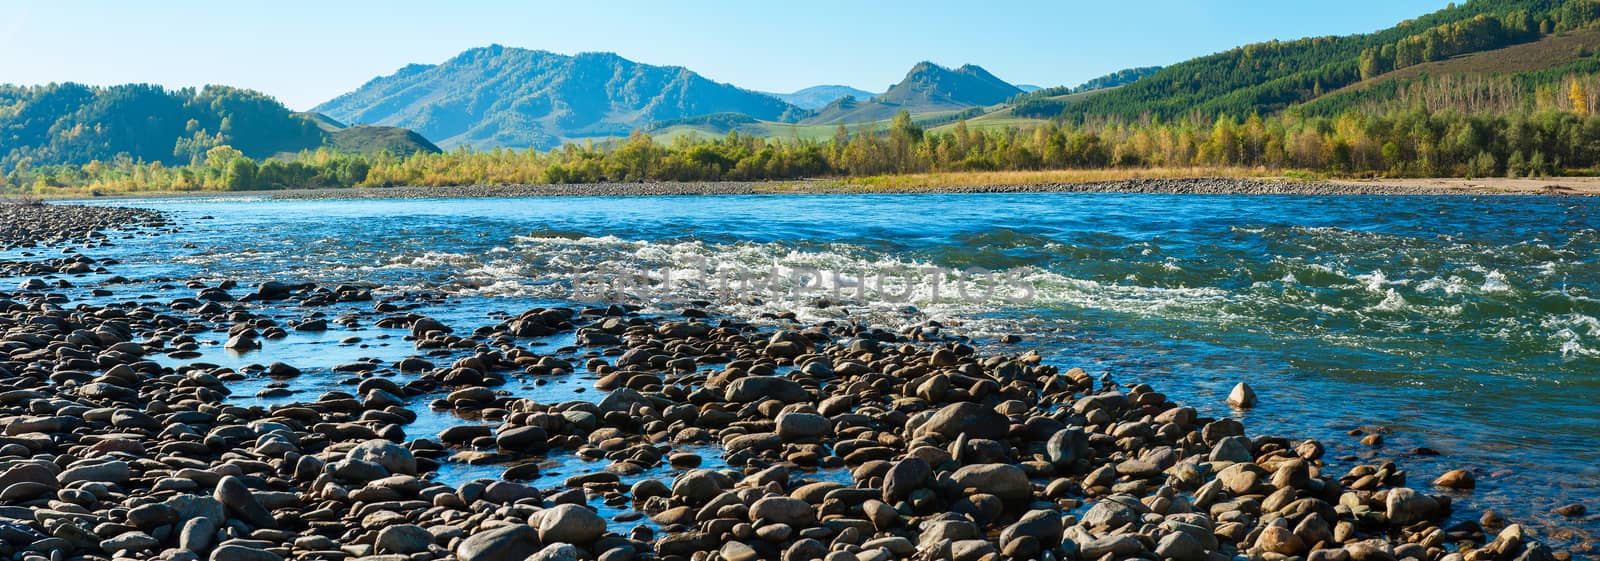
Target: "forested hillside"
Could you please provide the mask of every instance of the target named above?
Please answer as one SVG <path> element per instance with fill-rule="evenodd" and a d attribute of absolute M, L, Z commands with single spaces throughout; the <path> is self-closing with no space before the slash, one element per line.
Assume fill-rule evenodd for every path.
<path fill-rule="evenodd" d="M 0 86 L 0 168 L 9 168 L 25 162 L 33 165 L 80 164 L 121 156 L 151 162 L 188 163 L 202 157 L 211 147 L 227 144 L 254 158 L 322 146 L 326 136 L 314 123 L 297 117 L 272 98 L 257 92 L 220 86 L 169 91 L 157 86 L 136 84 L 102 88 L 73 84 L 56 84 L 34 87 Z"/>
<path fill-rule="evenodd" d="M 253 160 L 334 146 L 353 154 L 374 154 L 385 149 L 403 155 L 419 151 L 438 151 L 427 140 L 406 131 L 383 129 L 352 130 L 319 122 L 311 115 L 293 113 L 271 97 L 254 91 L 221 86 L 173 90 L 142 84 L 96 87 L 68 83 L 34 87 L 0 86 L 0 170 L 60 164 L 83 164 L 120 159 L 176 165 L 201 162 L 213 148 L 228 147 Z"/>
<path fill-rule="evenodd" d="M 1065 86 L 1039 89 L 1016 96 L 1009 101 L 1011 114 L 1022 117 L 1039 118 L 1050 118 L 1062 115 L 1068 105 L 1074 101 L 1075 95 L 1121 87 L 1159 72 L 1160 66 L 1126 69 L 1093 79 L 1074 87 Z"/>
<path fill-rule="evenodd" d="M 1131 120 L 1147 117 L 1165 119 L 1186 116 L 1270 114 L 1374 76 L 1415 65 L 1536 40 L 1551 33 L 1583 28 L 1600 18 L 1600 3 L 1595 0 L 1473 0 L 1369 34 L 1258 43 L 1174 65 L 1119 89 L 1082 99 L 1064 109 L 1067 117 L 1079 121 L 1111 117 Z"/>

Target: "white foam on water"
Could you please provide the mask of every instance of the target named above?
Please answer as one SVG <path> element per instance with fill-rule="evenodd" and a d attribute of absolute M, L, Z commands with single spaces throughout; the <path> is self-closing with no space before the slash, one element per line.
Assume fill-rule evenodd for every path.
<path fill-rule="evenodd" d="M 1371 309 L 1379 311 L 1400 311 L 1408 308 L 1409 304 L 1405 298 L 1397 291 L 1392 288 L 1385 289 L 1383 300 Z"/>
<path fill-rule="evenodd" d="M 732 313 L 751 315 L 788 311 L 807 321 L 847 318 L 898 324 L 930 318 L 945 321 L 965 321 L 1001 307 L 1024 306 L 1056 307 L 1068 305 L 1142 315 L 1229 319 L 1216 311 L 1233 297 L 1228 291 L 1215 288 L 1156 287 L 1073 278 L 1030 266 L 999 271 L 941 269 L 917 260 L 878 255 L 860 246 L 839 243 L 804 249 L 773 243 L 716 244 L 698 240 L 663 242 L 625 240 L 617 237 L 555 237 L 519 236 L 509 259 L 496 259 L 464 270 L 457 276 L 473 285 L 457 288 L 474 295 L 507 295 L 586 300 L 622 296 L 647 304 L 675 300 L 710 300 Z"/>
<path fill-rule="evenodd" d="M 1471 286 L 1465 278 L 1455 275 L 1451 275 L 1443 278 L 1436 276 L 1425 279 L 1416 284 L 1416 290 L 1423 293 L 1430 292 L 1441 292 L 1447 296 L 1453 296 L 1470 290 Z"/>

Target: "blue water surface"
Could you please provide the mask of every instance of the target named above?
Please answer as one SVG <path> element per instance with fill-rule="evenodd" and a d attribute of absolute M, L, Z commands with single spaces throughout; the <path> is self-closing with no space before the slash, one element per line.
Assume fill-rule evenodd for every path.
<path fill-rule="evenodd" d="M 671 310 L 686 300 L 705 300 L 725 314 L 794 311 L 805 320 L 846 319 L 895 325 L 935 320 L 987 343 L 1003 332 L 1023 335 L 1022 345 L 993 345 L 995 353 L 1038 349 L 1049 361 L 1128 383 L 1145 382 L 1206 414 L 1237 416 L 1256 434 L 1320 438 L 1331 446 L 1334 470 L 1383 459 L 1399 459 L 1417 488 L 1448 469 L 1468 468 L 1479 474 L 1479 489 L 1455 496 L 1468 509 L 1493 508 L 1545 528 L 1577 528 L 1573 541 L 1597 530 L 1595 520 L 1562 520 L 1549 509 L 1574 501 L 1600 505 L 1600 203 L 1580 198 L 1508 197 L 1217 196 L 1065 193 L 966 195 L 797 195 L 287 201 L 255 199 L 171 199 L 116 202 L 168 211 L 183 229 L 180 235 L 134 240 L 85 252 L 126 262 L 114 272 L 131 278 L 282 279 L 365 283 L 451 295 L 450 314 L 483 325 L 492 311 L 515 312 L 537 303 L 629 299 Z M 1249 412 L 1231 411 L 1221 401 L 1238 380 L 1254 385 L 1262 404 Z M 1348 431 L 1386 432 L 1385 446 L 1369 449 Z M 734 272 L 757 284 L 721 281 Z M 1425 446 L 1441 455 L 1416 455 Z"/>

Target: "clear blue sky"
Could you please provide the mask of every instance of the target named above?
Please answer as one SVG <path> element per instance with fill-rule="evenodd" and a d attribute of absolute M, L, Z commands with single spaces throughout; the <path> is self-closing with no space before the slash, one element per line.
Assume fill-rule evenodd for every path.
<path fill-rule="evenodd" d="M 28 84 L 68 81 L 96 84 L 146 82 L 174 86 L 226 84 L 262 90 L 296 109 L 305 109 L 412 62 L 438 63 L 467 48 L 495 43 L 560 52 L 612 51 L 639 62 L 685 66 L 715 80 L 764 91 L 788 91 L 823 83 L 840 83 L 879 92 L 920 60 L 953 66 L 972 62 L 1011 82 L 1044 85 L 1074 84 L 1123 68 L 1172 63 L 1250 42 L 1373 31 L 1446 6 L 1445 0 L 1171 0 L 1077 1 L 816 0 L 783 2 L 772 0 L 481 1 L 343 0 L 209 1 L 9 0 L 0 5 L 0 82 Z"/>

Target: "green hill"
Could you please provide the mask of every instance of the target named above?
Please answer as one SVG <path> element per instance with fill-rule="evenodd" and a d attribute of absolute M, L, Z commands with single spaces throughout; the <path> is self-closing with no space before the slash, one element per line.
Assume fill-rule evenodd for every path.
<path fill-rule="evenodd" d="M 0 86 L 0 167 L 9 168 L 25 161 L 32 165 L 80 164 L 122 156 L 171 164 L 186 163 L 214 145 L 229 144 L 252 158 L 322 146 L 326 135 L 312 122 L 297 117 L 272 98 L 258 92 L 218 86 L 195 89 L 166 90 L 158 86 L 139 84 L 105 87 L 93 87 L 70 83 L 31 87 Z"/>
<path fill-rule="evenodd" d="M 1080 100 L 1066 108 L 1068 115 L 1078 120 L 1113 117 L 1131 120 L 1147 116 L 1163 119 L 1194 115 L 1241 115 L 1273 113 L 1376 76 L 1430 62 L 1535 41 L 1554 32 L 1584 28 L 1600 17 L 1600 3 L 1593 0 L 1472 0 L 1369 34 L 1258 43 L 1173 65 L 1122 88 Z"/>
<path fill-rule="evenodd" d="M 497 46 L 469 50 L 439 65 L 409 65 L 391 76 L 380 77 L 315 109 L 346 123 L 398 126 L 417 131 L 448 149 L 459 146 L 551 149 L 565 142 L 624 136 L 653 122 L 732 111 L 762 120 L 793 121 L 808 114 L 803 110 L 765 94 L 714 82 L 684 68 L 640 64 L 610 53 L 584 53 L 573 56 Z"/>
<path fill-rule="evenodd" d="M 215 146 L 228 145 L 255 159 L 331 146 L 356 153 L 438 151 L 431 143 L 409 131 L 352 130 L 324 117 L 293 113 L 272 98 L 258 92 L 222 86 L 168 90 L 158 86 L 139 84 L 97 87 L 68 83 L 29 87 L 0 85 L 0 169 L 12 169 L 18 166 L 77 165 L 120 158 L 173 165 L 190 163 Z"/>
<path fill-rule="evenodd" d="M 436 153 L 441 151 L 437 146 L 415 131 L 398 127 L 358 125 L 329 132 L 329 142 L 337 151 L 345 153 L 372 154 L 387 152 L 400 156 L 408 156 L 417 152 Z"/>
<path fill-rule="evenodd" d="M 324 114 L 313 112 L 302 112 L 294 115 L 313 122 L 328 136 L 329 144 L 339 151 L 344 153 L 373 154 L 387 152 L 401 156 L 407 156 L 418 152 L 435 153 L 442 151 L 422 135 L 408 129 L 396 127 L 361 125 L 351 127 Z"/>

